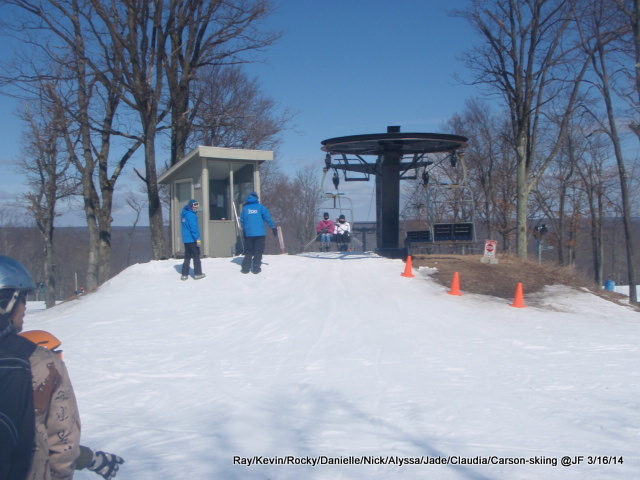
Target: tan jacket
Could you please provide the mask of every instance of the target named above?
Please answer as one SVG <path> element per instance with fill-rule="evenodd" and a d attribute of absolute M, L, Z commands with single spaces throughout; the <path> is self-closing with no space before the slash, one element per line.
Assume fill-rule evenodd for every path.
<path fill-rule="evenodd" d="M 33 380 L 35 413 L 36 419 L 36 449 L 27 480 L 69 480 L 73 478 L 75 462 L 79 454 L 81 424 L 75 396 L 66 367 L 58 355 L 39 346 L 30 357 Z"/>

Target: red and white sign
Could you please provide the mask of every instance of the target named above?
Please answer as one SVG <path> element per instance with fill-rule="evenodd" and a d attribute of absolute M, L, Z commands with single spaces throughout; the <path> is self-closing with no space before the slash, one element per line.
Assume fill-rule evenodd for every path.
<path fill-rule="evenodd" d="M 486 240 L 485 242 L 484 257 L 491 258 L 495 258 L 496 251 L 497 247 L 497 241 L 495 240 Z"/>

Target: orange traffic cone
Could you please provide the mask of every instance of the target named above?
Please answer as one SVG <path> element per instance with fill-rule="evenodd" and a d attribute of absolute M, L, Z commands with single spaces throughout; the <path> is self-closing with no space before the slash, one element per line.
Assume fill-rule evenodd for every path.
<path fill-rule="evenodd" d="M 401 274 L 401 276 L 408 277 L 412 277 L 416 276 L 412 273 L 412 257 L 410 254 L 408 257 L 407 255 L 406 265 L 404 273 Z"/>
<path fill-rule="evenodd" d="M 514 303 L 510 305 L 510 306 L 518 308 L 525 308 L 524 299 L 523 289 L 523 285 L 522 283 L 518 283 L 514 300 Z"/>
<path fill-rule="evenodd" d="M 451 289 L 448 293 L 451 295 L 454 295 L 461 296 L 462 294 L 460 290 L 460 284 L 459 273 L 455 271 Z"/>

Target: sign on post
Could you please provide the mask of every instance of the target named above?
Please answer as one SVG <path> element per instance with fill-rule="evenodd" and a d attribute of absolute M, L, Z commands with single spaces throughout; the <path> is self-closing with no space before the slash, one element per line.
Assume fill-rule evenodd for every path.
<path fill-rule="evenodd" d="M 484 256 L 480 259 L 482 263 L 488 263 L 493 264 L 498 263 L 498 259 L 496 258 L 497 242 L 496 240 L 485 240 Z"/>
<path fill-rule="evenodd" d="M 493 240 L 486 240 L 485 243 L 484 256 L 490 258 L 495 258 L 495 253 L 497 245 L 497 241 Z"/>

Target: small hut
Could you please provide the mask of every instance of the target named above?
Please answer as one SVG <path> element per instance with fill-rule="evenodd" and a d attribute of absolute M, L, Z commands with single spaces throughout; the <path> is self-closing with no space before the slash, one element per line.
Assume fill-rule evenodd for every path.
<path fill-rule="evenodd" d="M 171 185 L 171 224 L 172 254 L 176 257 L 182 256 L 184 247 L 181 235 L 181 210 L 193 198 L 200 203 L 198 215 L 202 238 L 202 255 L 210 257 L 230 257 L 241 253 L 240 233 L 238 216 L 242 208 L 243 202 L 251 191 L 260 192 L 260 182 L 259 167 L 264 161 L 273 161 L 273 151 L 236 149 L 204 146 L 198 146 L 159 178 L 158 183 Z"/>

